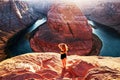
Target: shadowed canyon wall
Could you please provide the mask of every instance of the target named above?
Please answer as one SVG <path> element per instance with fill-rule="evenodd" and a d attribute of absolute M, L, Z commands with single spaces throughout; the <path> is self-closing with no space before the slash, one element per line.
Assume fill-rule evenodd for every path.
<path fill-rule="evenodd" d="M 29 6 L 26 2 L 22 1 L 13 1 L 15 0 L 6 1 L 2 0 L 4 1 L 0 1 L 0 57 L 3 58 L 5 57 L 3 57 L 4 53 L 4 49 L 8 40 L 9 39 L 15 34 L 21 30 L 27 27 L 31 24 L 33 24 L 37 19 L 41 17 L 41 15 L 33 10 L 33 8 Z"/>

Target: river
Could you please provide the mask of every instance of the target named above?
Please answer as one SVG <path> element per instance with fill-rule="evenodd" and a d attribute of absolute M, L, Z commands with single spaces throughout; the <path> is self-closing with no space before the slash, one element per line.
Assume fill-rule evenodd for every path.
<path fill-rule="evenodd" d="M 93 33 L 97 35 L 102 41 L 103 45 L 99 55 L 104 56 L 105 56 L 120 57 L 120 34 L 115 30 L 107 26 L 94 22 L 91 21 L 90 23 L 94 26 L 96 27 L 94 28 L 93 29 Z"/>
<path fill-rule="evenodd" d="M 16 34 L 10 39 L 8 41 L 7 45 L 5 49 L 5 51 L 7 55 L 7 57 L 11 57 L 23 54 L 32 52 L 32 50 L 30 46 L 29 39 L 29 37 L 32 33 L 33 32 L 41 25 L 42 25 L 46 22 L 47 18 L 45 17 L 43 18 L 38 20 L 30 27 L 22 30 Z"/>
<path fill-rule="evenodd" d="M 119 57 L 120 55 L 120 34 L 119 34 L 114 30 L 106 26 L 96 23 L 92 22 L 94 21 L 89 21 L 90 24 L 94 26 L 93 31 L 93 33 L 97 35 L 102 41 L 103 45 L 101 50 L 100 53 L 101 56 L 106 56 Z M 18 56 L 16 55 L 18 55 L 27 53 L 32 52 L 32 48 L 31 50 L 29 40 L 26 36 L 26 35 L 28 36 L 41 25 L 45 23 L 47 19 L 46 18 L 42 18 L 44 19 L 38 20 L 31 26 L 31 27 L 21 31 L 15 35 L 8 41 L 8 44 L 5 51 L 7 53 L 8 57 Z"/>

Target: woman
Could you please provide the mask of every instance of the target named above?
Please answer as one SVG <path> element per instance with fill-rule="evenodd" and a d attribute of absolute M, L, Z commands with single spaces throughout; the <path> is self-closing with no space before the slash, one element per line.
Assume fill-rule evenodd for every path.
<path fill-rule="evenodd" d="M 61 43 L 59 44 L 58 45 L 59 49 L 60 47 L 61 53 L 60 51 L 62 63 L 63 64 L 63 68 L 66 68 L 66 61 L 67 55 L 68 47 L 65 43 Z"/>

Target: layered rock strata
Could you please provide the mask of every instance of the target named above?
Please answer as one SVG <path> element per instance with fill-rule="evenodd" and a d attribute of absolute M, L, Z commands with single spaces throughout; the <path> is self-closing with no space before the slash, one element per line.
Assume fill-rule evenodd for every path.
<path fill-rule="evenodd" d="M 93 43 L 92 40 L 93 36 L 92 33 L 92 29 L 90 25 L 88 25 L 87 18 L 85 17 L 77 6 L 73 4 L 54 4 L 49 11 L 47 17 L 48 15 L 48 20 L 46 25 L 40 26 L 39 30 L 38 30 L 30 41 L 31 45 L 31 49 L 32 47 L 33 51 L 40 52 L 57 52 L 59 51 L 57 45 L 62 42 L 66 43 L 67 44 L 69 48 L 69 52 L 68 55 L 70 54 L 87 55 L 88 55 L 92 48 Z"/>
<path fill-rule="evenodd" d="M 0 60 L 2 60 L 2 58 L 5 58 L 4 49 L 8 40 L 9 39 L 15 34 L 21 30 L 25 28 L 34 22 L 40 17 L 41 17 L 41 15 L 35 12 L 32 8 L 33 7 L 29 7 L 29 6 L 26 2 L 22 1 L 10 0 L 4 0 L 0 1 Z"/>
<path fill-rule="evenodd" d="M 68 79 L 69 80 L 73 79 L 82 80 L 90 80 L 94 79 L 101 80 L 119 80 L 120 78 L 120 58 L 105 57 L 97 56 L 84 56 L 72 55 L 67 57 L 67 69 L 62 68 L 62 64 L 60 58 L 60 54 L 56 53 L 28 53 L 30 54 L 26 54 L 18 56 L 5 60 L 1 62 L 0 63 L 0 80 L 24 80 L 28 79 L 29 80 L 34 79 L 41 80 L 45 79 L 62 80 L 62 79 L 64 80 Z"/>

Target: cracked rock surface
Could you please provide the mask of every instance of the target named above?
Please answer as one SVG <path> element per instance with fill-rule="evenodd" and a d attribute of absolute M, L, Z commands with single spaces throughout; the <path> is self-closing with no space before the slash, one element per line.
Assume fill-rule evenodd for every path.
<path fill-rule="evenodd" d="M 57 52 L 59 51 L 57 45 L 62 42 L 68 44 L 70 52 L 68 54 L 88 55 L 92 48 L 92 43 L 93 45 L 92 38 L 93 38 L 92 33 L 92 29 L 90 25 L 88 25 L 87 18 L 85 17 L 77 6 L 73 4 L 54 4 L 50 9 L 47 16 L 48 18 L 47 24 L 45 24 L 42 26 L 40 26 L 39 30 L 38 30 L 30 41 L 31 45 L 31 49 L 32 47 L 33 51 L 40 52 Z"/>
<path fill-rule="evenodd" d="M 1 62 L 0 63 L 0 80 L 29 80 L 33 79 L 38 80 L 45 80 L 49 79 L 56 80 L 64 80 L 68 79 L 69 80 L 73 79 L 82 80 L 91 80 L 95 79 L 100 80 L 119 80 L 120 78 L 120 62 L 119 64 L 120 59 L 119 57 L 117 58 L 108 57 L 94 56 L 84 56 L 72 55 L 67 57 L 67 69 L 62 68 L 62 64 L 60 58 L 60 54 L 58 53 L 46 52 L 48 53 L 30 53 L 18 56 L 5 60 Z"/>

